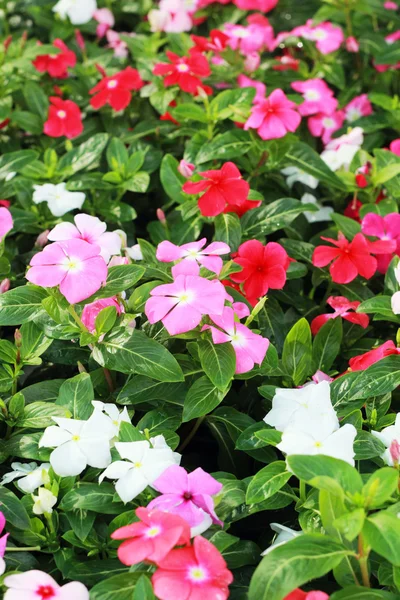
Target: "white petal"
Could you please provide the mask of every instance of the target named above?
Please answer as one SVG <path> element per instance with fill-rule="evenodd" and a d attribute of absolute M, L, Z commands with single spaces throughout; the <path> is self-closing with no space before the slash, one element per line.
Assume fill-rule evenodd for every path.
<path fill-rule="evenodd" d="M 75 476 L 80 474 L 87 466 L 87 459 L 78 446 L 77 441 L 69 441 L 55 449 L 52 453 L 50 458 L 50 462 L 56 474 L 64 477 L 69 476 Z"/>
<path fill-rule="evenodd" d="M 135 468 L 129 470 L 127 474 L 124 476 L 117 482 L 115 487 L 117 492 L 121 499 L 124 503 L 129 502 L 146 489 L 148 483 L 142 474 L 140 469 L 133 469 Z"/>
<path fill-rule="evenodd" d="M 320 453 L 326 455 L 343 460 L 354 466 L 355 463 L 354 458 L 355 453 L 353 448 L 354 444 L 354 440 L 357 434 L 356 428 L 350 424 L 346 424 L 335 432 L 326 440 L 324 442 Z"/>
<path fill-rule="evenodd" d="M 103 438 L 109 440 L 113 438 L 115 434 L 115 426 L 109 417 L 103 413 L 95 409 L 90 418 L 84 424 L 81 431 L 81 439 Z"/>
<path fill-rule="evenodd" d="M 85 421 L 76 420 L 72 419 L 57 417 L 52 417 L 53 421 L 55 421 L 60 428 L 70 433 L 75 436 L 76 435 L 80 435 L 83 427 L 85 423 Z"/>
<path fill-rule="evenodd" d="M 131 463 L 123 461 L 116 461 L 106 468 L 106 470 L 100 475 L 99 480 L 99 484 L 106 478 L 113 480 L 119 479 L 126 475 L 130 469 L 134 468 Z"/>
<path fill-rule="evenodd" d="M 317 453 L 316 440 L 310 435 L 289 427 L 288 429 L 283 432 L 281 441 L 277 446 L 277 448 L 288 455 L 299 454 L 312 455 Z"/>
<path fill-rule="evenodd" d="M 143 458 L 150 447 L 149 441 L 144 440 L 143 441 L 129 442 L 117 442 L 115 445 L 121 457 L 122 458 L 127 459 L 133 462 L 142 462 Z"/>
<path fill-rule="evenodd" d="M 99 468 L 106 468 L 111 462 L 110 444 L 109 439 L 100 439 L 96 440 L 94 439 L 80 439 L 77 443 L 81 452 L 86 456 L 87 464 L 92 467 Z"/>
<path fill-rule="evenodd" d="M 51 426 L 46 428 L 38 444 L 39 448 L 42 447 L 57 447 L 71 440 L 72 436 L 70 432 L 64 430 L 59 427 L 55 426 Z"/>

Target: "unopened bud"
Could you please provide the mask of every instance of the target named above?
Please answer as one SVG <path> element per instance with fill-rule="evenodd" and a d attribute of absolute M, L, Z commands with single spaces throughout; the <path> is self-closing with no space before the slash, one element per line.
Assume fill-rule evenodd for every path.
<path fill-rule="evenodd" d="M 50 232 L 50 230 L 46 229 L 48 230 L 43 231 L 37 238 L 35 242 L 35 246 L 42 248 L 47 244 L 48 240 L 48 235 Z"/>
<path fill-rule="evenodd" d="M 195 169 L 195 165 L 186 161 L 182 159 L 179 164 L 178 169 L 179 173 L 184 177 L 187 178 L 191 178 Z"/>
<path fill-rule="evenodd" d="M 351 36 L 346 39 L 346 47 L 347 51 L 353 53 L 357 53 L 359 50 L 359 44 L 355 37 Z"/>
<path fill-rule="evenodd" d="M 85 49 L 85 42 L 82 34 L 79 29 L 76 29 L 75 32 L 75 39 L 77 44 L 81 51 L 84 51 Z"/>
<path fill-rule="evenodd" d="M 95 63 L 95 66 L 98 71 L 102 76 L 103 77 L 107 77 L 105 69 L 99 64 L 97 63 Z"/>
<path fill-rule="evenodd" d="M 355 178 L 356 184 L 359 188 L 364 188 L 368 186 L 368 182 L 364 174 L 358 173 Z"/>
<path fill-rule="evenodd" d="M 21 333 L 19 329 L 16 329 L 14 335 L 15 344 L 17 348 L 21 347 L 22 341 L 22 337 Z"/>
<path fill-rule="evenodd" d="M 7 52 L 8 49 L 12 41 L 12 37 L 10 34 L 4 41 L 3 43 L 5 52 Z"/>
<path fill-rule="evenodd" d="M 158 208 L 156 212 L 157 218 L 164 226 L 166 223 L 166 217 L 164 212 L 162 209 Z"/>
<path fill-rule="evenodd" d="M 394 464 L 396 467 L 399 463 L 400 455 L 400 445 L 398 441 L 397 440 L 393 440 L 390 446 L 389 451 Z"/>
<path fill-rule="evenodd" d="M 118 229 L 114 230 L 114 233 L 118 234 L 121 240 L 121 244 L 122 248 L 125 248 L 127 245 L 127 236 L 125 232 L 121 229 Z"/>
<path fill-rule="evenodd" d="M 0 294 L 2 294 L 6 292 L 10 289 L 10 280 L 7 278 L 0 282 Z"/>
<path fill-rule="evenodd" d="M 118 266 L 130 264 L 128 258 L 120 256 L 113 256 L 109 263 L 108 262 L 108 267 Z"/>
<path fill-rule="evenodd" d="M 79 361 L 77 361 L 77 365 L 79 373 L 87 373 L 87 371 L 83 364 Z"/>

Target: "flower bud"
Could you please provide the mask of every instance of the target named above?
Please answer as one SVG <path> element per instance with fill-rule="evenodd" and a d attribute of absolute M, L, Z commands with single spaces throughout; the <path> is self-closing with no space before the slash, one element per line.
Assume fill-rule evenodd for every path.
<path fill-rule="evenodd" d="M 355 37 L 351 36 L 346 39 L 346 47 L 347 51 L 353 53 L 357 53 L 359 50 L 359 44 Z"/>
<path fill-rule="evenodd" d="M 10 289 L 10 280 L 7 278 L 0 282 L 0 294 L 2 294 L 6 292 Z"/>
<path fill-rule="evenodd" d="M 394 464 L 397 465 L 399 464 L 400 454 L 400 445 L 398 441 L 397 440 L 393 440 L 390 446 L 389 451 Z"/>
<path fill-rule="evenodd" d="M 184 177 L 187 178 L 191 178 L 195 169 L 195 165 L 186 161 L 182 159 L 179 164 L 178 169 L 179 173 Z"/>
<path fill-rule="evenodd" d="M 75 39 L 77 44 L 81 51 L 85 51 L 85 41 L 83 36 L 79 29 L 76 29 L 75 32 Z"/>
<path fill-rule="evenodd" d="M 164 226 L 166 223 L 166 217 L 164 212 L 162 209 L 158 208 L 156 212 L 157 218 Z"/>
<path fill-rule="evenodd" d="M 50 232 L 50 230 L 46 229 L 48 230 L 43 231 L 37 238 L 35 242 L 35 246 L 41 248 L 42 248 L 47 244 L 48 240 L 48 235 Z"/>

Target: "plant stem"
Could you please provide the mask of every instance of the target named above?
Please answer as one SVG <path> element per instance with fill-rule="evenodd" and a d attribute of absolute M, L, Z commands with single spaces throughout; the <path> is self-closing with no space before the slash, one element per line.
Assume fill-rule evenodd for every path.
<path fill-rule="evenodd" d="M 114 386 L 111 374 L 109 370 L 110 369 L 108 369 L 104 367 L 103 369 L 103 373 L 109 389 L 111 395 L 114 391 Z"/>
<path fill-rule="evenodd" d="M 36 547 L 26 547 L 22 548 L 10 547 L 6 547 L 5 552 L 19 552 L 36 551 L 40 551 L 42 547 L 38 546 L 34 546 Z"/>
<path fill-rule="evenodd" d="M 362 534 L 360 532 L 358 539 L 358 559 L 362 576 L 362 580 L 364 587 L 370 588 L 370 584 L 368 566 L 368 553 L 365 552 L 364 542 Z"/>
<path fill-rule="evenodd" d="M 187 446 L 193 438 L 195 434 L 199 428 L 205 418 L 205 414 L 204 416 L 198 418 L 190 433 L 189 434 L 181 444 L 178 451 L 182 452 Z"/>
<path fill-rule="evenodd" d="M 88 331 L 81 320 L 75 309 L 73 305 L 70 305 L 68 310 L 71 315 L 81 330 L 81 331 L 86 333 Z"/>
<path fill-rule="evenodd" d="M 300 501 L 304 504 L 307 498 L 306 485 L 305 481 L 301 480 L 300 479 L 299 486 Z"/>

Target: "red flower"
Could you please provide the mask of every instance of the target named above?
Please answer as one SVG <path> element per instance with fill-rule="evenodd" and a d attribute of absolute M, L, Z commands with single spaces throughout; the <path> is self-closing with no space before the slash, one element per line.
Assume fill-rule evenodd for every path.
<path fill-rule="evenodd" d="M 12 203 L 8 200 L 2 199 L 0 199 L 0 206 L 8 208 L 11 204 Z"/>
<path fill-rule="evenodd" d="M 356 185 L 360 188 L 364 188 L 368 186 L 368 182 L 364 174 L 360 173 L 355 176 Z"/>
<path fill-rule="evenodd" d="M 361 208 L 363 204 L 358 200 L 356 196 L 349 202 L 349 203 L 345 209 L 343 214 L 347 217 L 352 219 L 358 222 L 360 222 L 360 215 L 359 213 Z"/>
<path fill-rule="evenodd" d="M 94 87 L 90 90 L 89 94 L 97 94 L 91 98 L 90 103 L 93 108 L 98 109 L 108 104 L 116 111 L 124 110 L 129 104 L 132 98 L 131 90 L 138 90 L 142 88 L 144 84 L 137 70 L 130 67 L 128 67 L 112 76 L 106 76 Z"/>
<path fill-rule="evenodd" d="M 167 50 L 166 55 L 171 63 L 160 63 L 156 64 L 153 70 L 153 75 L 158 75 L 165 76 L 164 83 L 165 87 L 176 85 L 182 90 L 193 95 L 197 95 L 199 88 L 203 90 L 208 94 L 212 94 L 212 89 L 208 86 L 204 85 L 199 77 L 208 77 L 211 73 L 207 59 L 195 48 L 191 48 L 188 56 L 181 57 Z"/>
<path fill-rule="evenodd" d="M 230 204 L 224 209 L 223 213 L 235 213 L 240 217 L 250 210 L 257 208 L 262 204 L 261 200 L 250 200 L 246 199 L 239 204 Z"/>
<path fill-rule="evenodd" d="M 274 57 L 275 62 L 276 61 L 280 63 L 272 66 L 272 70 L 282 71 L 291 70 L 298 71 L 300 63 L 300 61 L 292 56 L 288 51 L 289 50 L 284 50 L 282 56 L 278 57 Z"/>
<path fill-rule="evenodd" d="M 292 592 L 283 599 L 286 600 L 329 600 L 329 596 L 325 593 L 320 591 L 316 591 L 306 592 L 298 588 Z"/>
<path fill-rule="evenodd" d="M 10 122 L 10 118 L 6 118 L 6 119 L 0 122 L 0 130 L 5 128 Z"/>
<path fill-rule="evenodd" d="M 210 33 L 210 37 L 208 38 L 203 37 L 194 35 L 191 35 L 191 38 L 194 43 L 197 50 L 201 52 L 209 51 L 218 52 L 223 51 L 226 47 L 229 38 L 226 34 L 221 31 L 217 29 L 213 29 Z"/>
<path fill-rule="evenodd" d="M 192 194 L 197 194 L 205 192 L 198 201 L 199 208 L 203 216 L 211 217 L 219 215 L 229 207 L 240 207 L 246 202 L 250 187 L 248 183 L 242 179 L 240 172 L 234 163 L 226 162 L 220 170 L 210 170 L 198 173 L 206 179 L 196 182 L 186 182 L 182 188 L 185 193 Z"/>
<path fill-rule="evenodd" d="M 351 312 L 349 311 L 356 311 L 361 302 L 356 301 L 352 302 L 346 298 L 341 296 L 334 297 L 332 296 L 327 299 L 327 304 L 333 308 L 335 312 L 321 315 L 314 318 L 311 324 L 311 330 L 314 336 L 317 334 L 319 330 L 328 320 L 340 317 L 352 323 L 357 324 L 365 328 L 369 325 L 369 317 L 365 314 L 359 314 L 355 312 Z"/>
<path fill-rule="evenodd" d="M 269 289 L 282 289 L 286 282 L 286 273 L 291 260 L 287 253 L 281 245 L 274 242 L 270 242 L 264 246 L 262 243 L 256 240 L 251 240 L 242 244 L 238 249 L 234 262 L 242 266 L 243 270 L 238 273 L 231 274 L 231 279 L 237 283 L 243 283 L 243 290 L 248 301 L 253 305 L 257 304 L 258 299 L 266 294 Z"/>
<path fill-rule="evenodd" d="M 336 247 L 334 248 L 327 246 L 318 246 L 314 251 L 312 259 L 313 265 L 319 267 L 326 267 L 331 261 L 330 273 L 334 282 L 339 284 L 343 284 L 351 282 L 359 275 L 369 280 L 375 273 L 377 269 L 377 260 L 370 253 L 378 254 L 394 252 L 396 248 L 396 242 L 392 240 L 376 242 L 370 242 L 359 232 L 350 243 L 339 231 L 338 240 L 320 236 L 322 240 L 328 241 Z"/>
<path fill-rule="evenodd" d="M 351 371 L 358 371 L 366 369 L 375 363 L 381 360 L 387 356 L 394 354 L 400 354 L 400 349 L 395 346 L 394 342 L 390 340 L 370 351 L 360 355 L 354 357 L 349 360 L 349 366 Z"/>
<path fill-rule="evenodd" d="M 173 117 L 169 111 L 166 111 L 164 114 L 159 117 L 160 120 L 165 121 L 170 121 L 176 125 L 179 125 L 179 122 Z M 177 102 L 174 100 L 170 102 L 168 106 L 171 107 L 175 107 L 177 106 Z"/>
<path fill-rule="evenodd" d="M 43 55 L 39 55 L 32 63 L 39 72 L 47 72 L 52 77 L 63 79 L 68 76 L 68 67 L 74 67 L 76 63 L 76 56 L 74 52 L 68 48 L 64 42 L 60 39 L 56 39 L 53 43 L 54 46 L 62 51 L 58 54 L 48 55 L 50 54 Z"/>
<path fill-rule="evenodd" d="M 63 100 L 56 96 L 49 97 L 50 103 L 48 119 L 44 124 L 44 133 L 51 137 L 58 137 L 65 136 L 70 139 L 72 139 L 80 135 L 83 130 L 81 112 L 77 104 L 70 100 Z"/>

